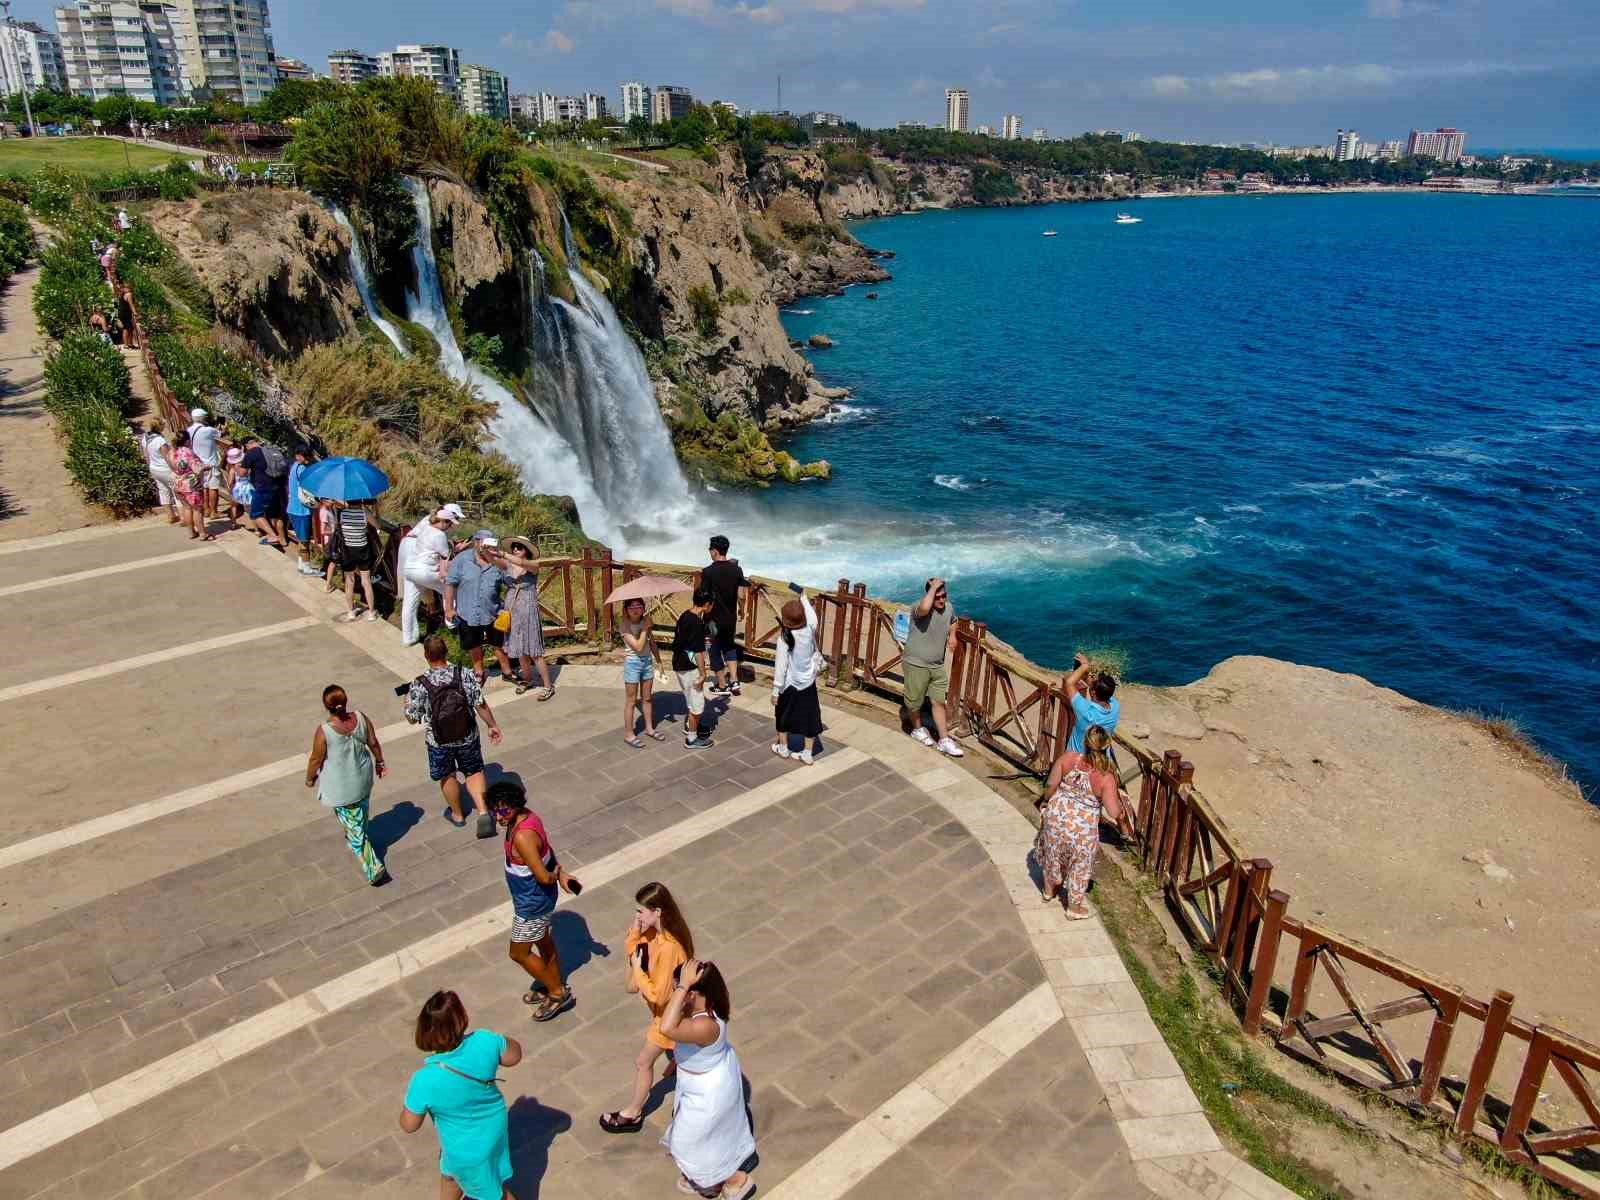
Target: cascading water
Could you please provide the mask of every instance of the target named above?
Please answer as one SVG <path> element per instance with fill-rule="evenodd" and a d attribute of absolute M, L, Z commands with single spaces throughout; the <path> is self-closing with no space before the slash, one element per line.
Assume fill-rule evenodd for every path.
<path fill-rule="evenodd" d="M 417 289 L 407 291 L 407 318 L 429 330 L 439 345 L 441 366 L 451 377 L 475 386 L 498 410 L 489 427 L 495 447 L 516 465 L 526 487 L 537 493 L 570 496 L 577 506 L 584 531 L 620 553 L 626 548 L 620 522 L 597 493 L 589 473 L 566 441 L 495 377 L 465 360 L 445 307 L 433 248 L 431 203 L 426 186 L 408 176 L 402 181 L 413 199 L 417 217 L 417 233 L 412 250 Z"/>
<path fill-rule="evenodd" d="M 583 462 L 609 509 L 628 525 L 659 529 L 677 523 L 691 510 L 690 488 L 679 466 L 643 357 L 608 300 L 582 273 L 571 233 L 562 217 L 569 264 L 566 272 L 578 302 L 574 305 L 548 295 L 543 287 L 544 265 L 535 253 L 530 260 L 531 338 L 535 354 L 534 404 L 540 415 L 561 433 Z"/>
<path fill-rule="evenodd" d="M 329 209 L 336 222 L 346 231 L 350 240 L 350 255 L 352 274 L 360 297 L 372 321 L 403 356 L 409 353 L 399 329 L 391 322 L 382 316 L 376 301 L 369 271 L 359 237 L 347 215 L 336 205 L 328 205 Z"/>

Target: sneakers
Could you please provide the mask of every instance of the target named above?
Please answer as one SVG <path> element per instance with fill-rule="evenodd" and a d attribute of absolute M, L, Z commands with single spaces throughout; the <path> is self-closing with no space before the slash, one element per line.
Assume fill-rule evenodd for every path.
<path fill-rule="evenodd" d="M 911 732 L 910 736 L 915 740 L 924 745 L 931 747 L 935 744 L 933 739 L 926 728 L 919 723 Z"/>
<path fill-rule="evenodd" d="M 304 576 L 315 577 L 320 577 L 321 573 L 318 569 L 312 566 L 308 563 L 303 561 L 297 564 L 297 573 Z"/>
<path fill-rule="evenodd" d="M 742 686 L 736 679 L 730 686 L 728 690 L 729 694 L 735 697 L 742 696 Z"/>
<path fill-rule="evenodd" d="M 487 839 L 496 836 L 496 827 L 495 820 L 492 814 L 488 812 L 483 812 L 478 815 L 476 829 L 476 836 L 480 839 Z"/>
<path fill-rule="evenodd" d="M 730 689 L 723 685 L 713 682 L 707 686 L 707 695 L 711 697 L 724 697 L 730 695 Z"/>
<path fill-rule="evenodd" d="M 802 765 L 811 765 L 814 761 L 812 750 L 808 747 L 794 755 Z"/>
<path fill-rule="evenodd" d="M 773 753 L 781 758 L 786 759 L 791 756 L 791 752 L 784 742 L 775 742 L 771 747 Z"/>
<path fill-rule="evenodd" d="M 366 620 L 369 622 L 375 622 L 379 620 L 378 615 L 375 610 L 369 609 L 366 614 Z"/>
<path fill-rule="evenodd" d="M 703 735 L 690 739 L 686 739 L 684 744 L 686 749 L 696 750 L 707 749 L 711 748 L 714 744 L 712 739 Z"/>
<path fill-rule="evenodd" d="M 937 743 L 937 749 L 948 756 L 957 758 L 964 757 L 964 752 L 953 738 L 946 736 Z"/>

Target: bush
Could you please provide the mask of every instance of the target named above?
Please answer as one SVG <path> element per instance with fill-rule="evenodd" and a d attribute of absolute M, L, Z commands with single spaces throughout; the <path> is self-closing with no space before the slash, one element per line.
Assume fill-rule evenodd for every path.
<path fill-rule="evenodd" d="M 0 283 L 22 267 L 35 253 L 35 240 L 26 210 L 21 205 L 9 200 L 0 200 Z"/>
<path fill-rule="evenodd" d="M 130 387 L 129 372 L 119 352 L 96 334 L 72 330 L 50 354 L 45 363 L 46 406 L 55 417 L 67 444 L 66 467 L 87 500 L 105 506 L 120 517 L 148 509 L 155 497 L 146 462 L 125 419 L 137 408 Z"/>
<path fill-rule="evenodd" d="M 55 165 L 47 165 L 35 174 L 31 182 L 29 203 L 36 214 L 47 220 L 56 220 L 66 216 L 73 206 L 75 199 L 88 193 L 90 187 L 86 177 Z"/>
<path fill-rule="evenodd" d="M 33 304 L 36 317 L 46 333 L 58 339 L 70 331 L 86 329 L 91 316 L 98 312 L 108 317 L 114 312 L 114 297 L 100 267 L 87 233 L 75 230 L 58 238 L 40 256 L 40 275 L 35 288 Z"/>
<path fill-rule="evenodd" d="M 700 285 L 690 289 L 687 296 L 691 309 L 696 330 L 704 337 L 714 337 L 718 331 L 718 322 L 720 314 L 720 301 L 708 286 Z"/>

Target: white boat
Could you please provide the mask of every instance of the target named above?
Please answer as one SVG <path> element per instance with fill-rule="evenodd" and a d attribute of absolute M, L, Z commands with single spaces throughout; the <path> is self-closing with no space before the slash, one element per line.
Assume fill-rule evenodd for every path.
<path fill-rule="evenodd" d="M 1120 224 L 1133 224 L 1142 222 L 1143 219 L 1124 212 L 1119 212 L 1115 219 L 1115 223 Z"/>
<path fill-rule="evenodd" d="M 1047 237 L 1053 237 L 1057 236 L 1057 231 L 1053 230 L 1046 230 L 1042 232 L 1042 236 Z"/>

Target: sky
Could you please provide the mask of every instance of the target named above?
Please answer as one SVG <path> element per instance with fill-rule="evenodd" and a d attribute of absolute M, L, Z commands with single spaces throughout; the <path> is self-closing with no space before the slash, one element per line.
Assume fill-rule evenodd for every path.
<path fill-rule="evenodd" d="M 325 71 L 327 51 L 349 45 L 375 52 L 399 42 L 442 41 L 509 75 L 513 91 L 604 91 L 615 107 L 621 80 L 687 85 L 701 100 L 728 98 L 746 107 L 775 108 L 780 72 L 785 109 L 835 111 L 871 127 L 907 120 L 943 121 L 945 87 L 968 88 L 972 122 L 997 125 L 1008 111 L 1057 135 L 1110 127 L 1170 140 L 1329 142 L 1336 128 L 1356 128 L 1367 141 L 1402 137 L 1411 128 L 1453 125 L 1469 132 L 1469 147 L 1600 147 L 1600 0 L 916 0 L 569 0 L 535 4 L 478 0 L 271 0 L 276 49 Z M 19 0 L 18 16 L 49 17 L 42 0 Z"/>

